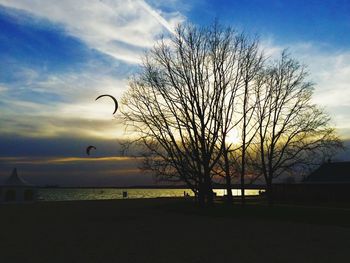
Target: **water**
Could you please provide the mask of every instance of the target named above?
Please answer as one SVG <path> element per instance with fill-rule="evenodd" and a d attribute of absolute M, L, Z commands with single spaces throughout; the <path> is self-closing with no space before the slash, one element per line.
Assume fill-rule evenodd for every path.
<path fill-rule="evenodd" d="M 131 199 L 146 198 L 169 197 L 183 197 L 185 192 L 191 196 L 194 196 L 193 192 L 189 189 L 112 189 L 108 188 L 102 189 L 103 188 L 95 189 L 91 188 L 87 189 L 70 188 L 65 189 L 59 188 L 52 188 L 48 189 L 39 189 L 38 193 L 40 200 L 45 201 L 62 201 L 85 200 L 98 200 L 119 199 L 123 199 L 123 191 L 127 191 L 127 198 Z M 220 189 L 213 189 L 217 196 L 222 196 L 226 194 L 226 190 Z M 246 195 L 258 195 L 259 190 L 246 190 Z M 233 189 L 233 195 L 240 195 L 240 189 Z"/>

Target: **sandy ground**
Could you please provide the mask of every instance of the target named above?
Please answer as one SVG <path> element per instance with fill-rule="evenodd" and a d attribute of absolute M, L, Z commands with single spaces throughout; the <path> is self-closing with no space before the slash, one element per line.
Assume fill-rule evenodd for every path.
<path fill-rule="evenodd" d="M 127 200 L 42 203 L 21 205 L 0 205 L 0 263 L 23 262 L 102 262 L 199 262 L 270 262 L 308 262 L 350 262 L 350 228 L 328 225 L 308 224 L 284 221 L 264 220 L 257 218 L 236 218 L 232 216 L 221 217 L 186 213 L 176 210 L 166 209 L 180 201 L 173 199 L 155 199 L 151 200 Z"/>

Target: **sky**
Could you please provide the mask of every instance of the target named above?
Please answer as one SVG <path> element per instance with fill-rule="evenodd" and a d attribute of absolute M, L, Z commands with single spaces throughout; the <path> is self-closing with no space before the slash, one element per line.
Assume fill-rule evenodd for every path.
<path fill-rule="evenodd" d="M 0 0 L 0 182 L 9 175 L 13 167 L 17 167 L 19 172 L 26 180 L 39 185 L 54 184 L 65 186 L 101 186 L 106 185 L 120 186 L 150 184 L 155 182 L 151 175 L 141 173 L 138 168 L 140 160 L 120 156 L 120 143 L 127 135 L 117 115 L 112 117 L 113 104 L 107 97 L 95 102 L 97 95 L 108 93 L 119 99 L 127 88 L 128 79 L 140 69 L 141 56 L 163 36 L 169 37 L 178 23 L 187 22 L 205 26 L 216 20 L 252 35 L 258 35 L 266 54 L 271 57 L 276 56 L 287 47 L 291 55 L 307 65 L 310 73 L 309 79 L 315 83 L 314 101 L 327 110 L 338 133 L 347 142 L 350 138 L 350 2 L 346 0 L 303 1 L 261 0 L 215 0 L 171 0 L 167 1 L 153 0 Z M 85 155 L 85 147 L 92 144 L 98 147 L 91 158 Z M 337 156 L 341 160 L 350 160 L 349 150 Z"/>

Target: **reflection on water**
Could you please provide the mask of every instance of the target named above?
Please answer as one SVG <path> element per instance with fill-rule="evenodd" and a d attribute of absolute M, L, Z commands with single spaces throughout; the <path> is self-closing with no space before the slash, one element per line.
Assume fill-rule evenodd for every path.
<path fill-rule="evenodd" d="M 247 189 L 246 188 L 245 193 L 246 196 L 259 195 L 259 191 L 262 191 L 259 189 Z M 214 193 L 215 192 L 217 196 L 221 196 L 226 195 L 227 191 L 224 189 L 214 189 Z M 239 189 L 232 189 L 232 195 L 235 196 L 240 196 L 241 194 L 241 190 Z"/>
<path fill-rule="evenodd" d="M 129 199 L 140 198 L 146 198 L 169 197 L 182 197 L 185 193 L 193 197 L 193 192 L 189 189 L 107 189 L 62 189 L 54 188 L 52 189 L 40 189 L 38 192 L 40 200 L 45 201 L 60 201 L 83 200 L 96 200 L 119 199 L 123 199 L 123 191 L 127 191 L 127 195 Z M 226 190 L 220 189 L 213 189 L 217 196 L 222 196 L 226 194 Z M 246 190 L 246 195 L 259 195 L 259 190 Z M 240 189 L 232 189 L 234 196 L 240 195 Z"/>

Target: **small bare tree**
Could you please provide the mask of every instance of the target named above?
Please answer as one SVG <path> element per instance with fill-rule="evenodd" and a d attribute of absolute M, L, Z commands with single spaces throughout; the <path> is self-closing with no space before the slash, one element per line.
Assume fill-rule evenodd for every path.
<path fill-rule="evenodd" d="M 218 174 L 224 177 L 227 191 L 227 200 L 230 204 L 233 199 L 231 190 L 232 186 L 231 181 L 233 176 L 240 176 L 242 203 L 244 203 L 245 192 L 244 192 L 246 168 L 246 157 L 248 147 L 254 136 L 253 114 L 255 106 L 253 87 L 255 83 L 254 79 L 258 74 L 263 64 L 263 56 L 259 49 L 259 43 L 257 39 L 251 39 L 241 33 L 236 39 L 236 46 L 235 50 L 237 63 L 235 68 L 234 77 L 235 81 L 234 92 L 231 93 L 232 97 L 228 103 L 233 108 L 229 115 L 224 118 L 226 121 L 223 126 L 222 134 L 226 134 L 221 138 L 226 140 L 228 133 L 236 131 L 240 138 L 239 142 L 235 143 L 224 141 L 222 143 L 222 158 L 219 162 Z"/>
<path fill-rule="evenodd" d="M 277 177 L 303 165 L 311 162 L 311 157 L 327 152 L 333 151 L 341 147 L 341 142 L 329 124 L 330 118 L 324 111 L 312 103 L 311 99 L 313 92 L 313 84 L 306 80 L 307 72 L 296 60 L 290 58 L 286 52 L 283 52 L 280 60 L 269 66 L 264 69 L 257 80 L 256 91 L 256 108 L 255 115 L 258 125 L 258 133 L 252 146 L 258 154 L 258 165 L 254 166 L 259 169 L 256 173 L 261 173 L 266 181 L 267 193 L 270 202 L 272 202 L 272 194 L 271 190 L 273 181 Z"/>
<path fill-rule="evenodd" d="M 245 48 L 243 54 L 243 65 L 241 69 L 242 71 L 244 82 L 241 108 L 241 112 L 242 120 L 240 124 L 241 146 L 240 150 L 241 156 L 239 164 L 240 177 L 241 189 L 241 196 L 242 204 L 246 203 L 245 202 L 245 182 L 246 172 L 247 152 L 250 144 L 255 136 L 256 132 L 256 126 L 254 122 L 253 116 L 255 109 L 256 102 L 252 91 L 254 90 L 255 80 L 263 65 L 263 57 L 259 49 L 258 43 L 256 40 L 251 43 L 247 43 L 245 40 Z"/>

